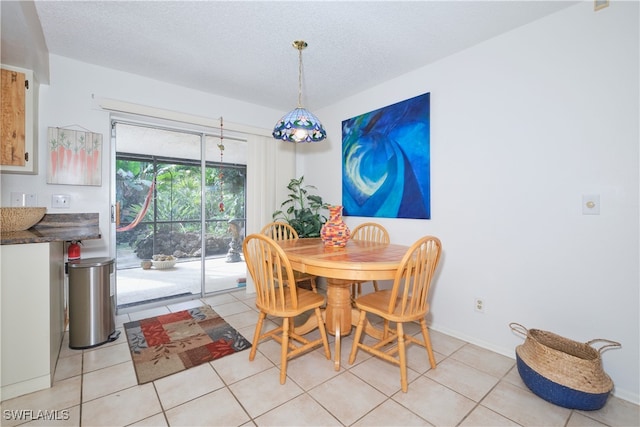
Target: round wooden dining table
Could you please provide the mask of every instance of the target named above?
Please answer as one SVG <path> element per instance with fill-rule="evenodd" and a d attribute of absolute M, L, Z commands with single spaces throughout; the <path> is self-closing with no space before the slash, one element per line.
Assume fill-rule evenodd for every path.
<path fill-rule="evenodd" d="M 327 302 L 324 314 L 327 331 L 335 337 L 335 369 L 340 370 L 340 338 L 351 333 L 351 328 L 358 317 L 356 309 L 352 308 L 350 291 L 353 281 L 393 280 L 401 261 L 409 247 L 395 244 L 350 240 L 342 248 L 326 246 L 320 238 L 302 238 L 293 240 L 277 241 L 278 245 L 283 249 L 294 270 L 327 278 Z M 315 317 L 311 316 L 304 325 L 296 326 L 296 333 L 304 334 L 316 327 Z M 365 332 L 379 338 L 382 332 L 368 324 Z"/>

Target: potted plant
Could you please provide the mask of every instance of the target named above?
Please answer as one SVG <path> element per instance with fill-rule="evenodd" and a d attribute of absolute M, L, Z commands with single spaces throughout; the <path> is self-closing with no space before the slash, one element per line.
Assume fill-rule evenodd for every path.
<path fill-rule="evenodd" d="M 320 237 L 320 231 L 327 218 L 322 212 L 328 209 L 329 204 L 324 202 L 320 196 L 311 193 L 310 190 L 317 188 L 311 185 L 304 185 L 304 175 L 298 179 L 293 178 L 288 185 L 289 194 L 287 199 L 281 203 L 281 210 L 276 211 L 271 215 L 274 221 L 280 220 L 286 222 L 294 228 L 298 234 L 300 238 Z"/>

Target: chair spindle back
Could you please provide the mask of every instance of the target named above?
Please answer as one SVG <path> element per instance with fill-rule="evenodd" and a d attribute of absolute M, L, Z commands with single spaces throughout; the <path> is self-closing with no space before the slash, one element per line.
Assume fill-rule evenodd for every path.
<path fill-rule="evenodd" d="M 260 233 L 268 236 L 274 240 L 278 241 L 285 240 L 291 240 L 298 239 L 299 236 L 295 229 L 290 225 L 286 223 L 280 222 L 273 222 L 268 224 L 263 227 Z"/>
<path fill-rule="evenodd" d="M 431 236 L 425 236 L 414 243 L 404 256 L 394 281 L 388 312 L 398 315 L 420 318 L 425 316 L 429 307 L 427 301 L 431 283 L 440 258 L 441 250 L 441 243 L 438 238 Z"/>
<path fill-rule="evenodd" d="M 368 222 L 357 225 L 351 232 L 351 240 L 360 240 L 381 243 L 389 243 L 390 239 L 388 231 L 381 225 L 373 222 Z"/>
<path fill-rule="evenodd" d="M 248 270 L 255 283 L 256 291 L 256 306 L 270 313 L 276 313 L 284 311 L 288 302 L 293 309 L 297 309 L 297 286 L 283 286 L 284 283 L 295 283 L 293 270 L 284 252 L 273 239 L 262 234 L 251 234 L 244 239 L 243 246 L 243 251 Z"/>

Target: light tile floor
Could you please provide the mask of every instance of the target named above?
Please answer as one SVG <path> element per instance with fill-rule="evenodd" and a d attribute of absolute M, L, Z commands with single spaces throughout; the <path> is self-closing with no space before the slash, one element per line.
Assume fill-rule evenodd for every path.
<path fill-rule="evenodd" d="M 138 385 L 124 334 L 116 341 L 87 351 L 70 350 L 65 338 L 52 388 L 2 402 L 2 426 L 24 425 L 37 426 L 402 426 L 640 426 L 640 415 L 638 406 L 612 396 L 602 410 L 585 412 L 566 409 L 550 404 L 531 393 L 521 381 L 514 360 L 432 330 L 431 335 L 438 365 L 436 369 L 430 369 L 424 349 L 414 346 L 408 350 L 409 391 L 401 393 L 398 368 L 360 352 L 353 366 L 347 363 L 352 337 L 343 338 L 342 367 L 337 373 L 320 349 L 293 359 L 289 365 L 287 382 L 279 385 L 279 345 L 272 341 L 262 343 L 254 361 L 249 363 L 247 350 L 144 385 Z M 243 290 L 230 293 L 118 316 L 118 324 L 159 314 L 209 304 L 250 341 L 257 316 L 252 298 Z"/>

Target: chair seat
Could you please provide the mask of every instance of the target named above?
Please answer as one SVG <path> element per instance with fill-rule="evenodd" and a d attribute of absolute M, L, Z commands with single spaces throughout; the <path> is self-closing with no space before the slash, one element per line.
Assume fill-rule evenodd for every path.
<path fill-rule="evenodd" d="M 401 307 L 400 304 L 401 299 L 397 297 L 396 308 L 392 314 L 388 312 L 389 303 L 391 299 L 392 293 L 390 290 L 382 290 L 380 291 L 364 295 L 355 299 L 355 304 L 358 309 L 367 311 L 394 322 L 418 320 L 425 317 L 429 307 L 427 303 L 427 310 L 408 317 L 400 312 Z"/>
<path fill-rule="evenodd" d="M 307 273 L 303 273 L 295 270 L 293 270 L 295 281 L 298 282 L 302 281 L 315 279 L 315 276 L 311 275 Z"/>
<path fill-rule="evenodd" d="M 284 293 L 284 304 L 283 306 L 281 297 L 277 292 L 275 296 L 276 300 L 275 307 L 284 307 L 281 309 L 275 309 L 259 304 L 256 300 L 256 306 L 261 310 L 268 314 L 280 317 L 295 317 L 311 309 L 323 306 L 325 302 L 324 296 L 302 288 L 298 288 L 297 293 L 298 305 L 297 309 L 294 309 L 289 292 Z"/>
<path fill-rule="evenodd" d="M 293 270 L 296 281 L 308 279 L 310 279 L 316 276 L 311 275 L 307 273 L 303 273 L 295 270 Z"/>

